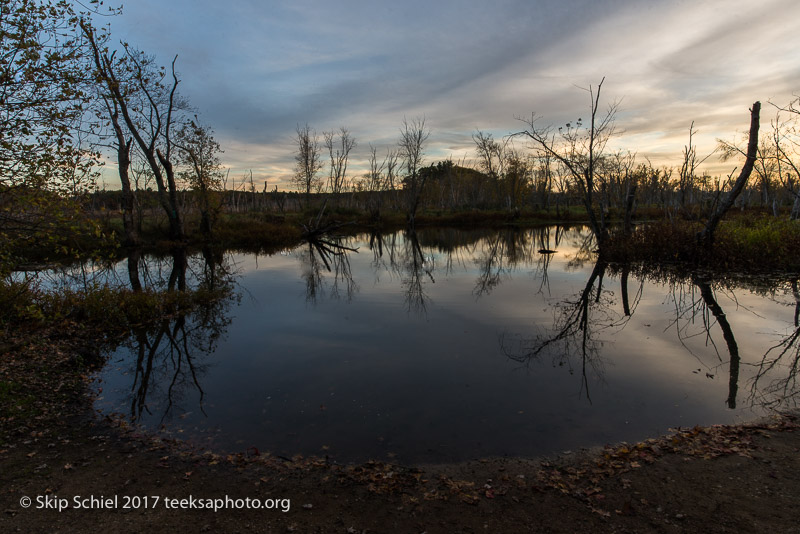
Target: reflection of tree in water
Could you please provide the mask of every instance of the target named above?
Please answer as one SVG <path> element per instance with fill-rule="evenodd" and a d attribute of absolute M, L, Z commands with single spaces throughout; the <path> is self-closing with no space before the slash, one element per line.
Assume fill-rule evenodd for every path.
<path fill-rule="evenodd" d="M 385 269 L 391 274 L 398 277 L 403 287 L 404 300 L 407 311 L 423 315 L 427 314 L 427 305 L 430 298 L 426 292 L 425 287 L 428 280 L 435 284 L 433 273 L 435 266 L 434 253 L 427 254 L 423 251 L 417 231 L 412 227 L 404 231 L 402 240 L 398 240 L 398 234 L 394 233 L 388 236 L 373 234 L 370 238 L 369 245 L 374 254 L 372 264 L 377 276 L 379 272 Z"/>
<path fill-rule="evenodd" d="M 533 263 L 533 241 L 528 233 L 512 228 L 500 231 L 484 240 L 480 251 L 474 261 L 478 268 L 479 273 L 473 293 L 477 297 L 488 294 L 501 283 L 502 279 L 510 274 L 519 264 L 528 265 Z"/>
<path fill-rule="evenodd" d="M 562 227 L 543 227 L 535 230 L 522 230 L 511 228 L 500 230 L 463 230 L 442 228 L 408 229 L 402 233 L 402 240 L 399 233 L 384 234 L 374 233 L 369 236 L 369 247 L 373 254 L 372 266 L 378 279 L 383 271 L 398 277 L 403 286 L 406 307 L 409 312 L 426 313 L 430 298 L 426 290 L 426 283 L 435 283 L 434 271 L 438 270 L 441 276 L 447 276 L 459 269 L 467 271 L 472 263 L 478 267 L 478 277 L 472 293 L 479 297 L 488 294 L 501 283 L 505 276 L 521 266 L 528 267 L 533 265 L 542 272 L 546 281 L 546 270 L 552 257 L 549 251 L 552 235 L 557 247 L 566 232 Z M 538 257 L 536 251 L 537 242 L 540 248 Z"/>
<path fill-rule="evenodd" d="M 591 370 L 598 378 L 603 376 L 603 362 L 600 356 L 600 350 L 604 342 L 601 336 L 609 330 L 619 330 L 626 325 L 642 296 L 641 286 L 635 297 L 633 309 L 626 306 L 621 315 L 613 309 L 615 303 L 611 292 L 603 290 L 603 282 L 608 266 L 605 262 L 597 261 L 584 287 L 576 296 L 558 301 L 554 306 L 555 316 L 553 327 L 549 334 L 539 334 L 532 339 L 520 340 L 514 343 L 504 337 L 501 338 L 501 347 L 508 358 L 521 363 L 529 364 L 540 359 L 546 355 L 550 356 L 554 366 L 567 366 L 571 375 L 575 373 L 577 366 L 572 362 L 576 357 L 580 359 L 581 392 L 591 402 L 589 387 L 589 375 Z M 623 290 L 627 291 L 627 274 L 623 286 Z M 622 300 L 628 303 L 628 296 L 624 295 Z"/>
<path fill-rule="evenodd" d="M 719 368 L 727 364 L 728 386 L 726 405 L 731 409 L 736 409 L 742 363 L 740 351 L 732 325 L 719 301 L 718 293 L 725 288 L 738 309 L 742 308 L 733 293 L 734 287 L 743 288 L 759 293 L 774 293 L 776 289 L 776 280 L 759 281 L 755 279 L 747 280 L 713 282 L 709 276 L 696 273 L 689 275 L 652 269 L 640 275 L 671 286 L 670 295 L 675 307 L 674 318 L 671 323 L 681 344 L 705 367 L 707 378 L 714 378 Z M 755 363 L 756 373 L 750 380 L 750 391 L 748 402 L 751 406 L 774 407 L 795 402 L 797 398 L 797 373 L 800 362 L 800 348 L 796 342 L 800 334 L 797 324 L 800 313 L 800 294 L 797 290 L 797 284 L 795 280 L 791 284 L 794 296 L 794 330 L 768 349 L 759 362 Z M 713 349 L 717 359 L 717 364 L 708 364 L 690 348 L 688 342 L 694 337 L 701 337 L 706 345 Z M 713 336 L 716 330 L 722 333 L 727 360 L 723 356 Z M 768 375 L 773 378 L 771 382 L 762 386 Z M 780 372 L 780 378 L 774 378 Z"/>
<path fill-rule="evenodd" d="M 774 408 L 785 406 L 797 407 L 800 399 L 800 388 L 798 388 L 798 375 L 800 371 L 800 314 L 800 295 L 797 278 L 790 282 L 792 294 L 794 299 L 793 328 L 776 343 L 767 350 L 756 367 L 756 374 L 751 380 L 751 385 L 749 398 L 751 402 Z M 781 366 L 786 369 L 779 378 L 773 378 L 770 382 L 767 376 Z"/>
<path fill-rule="evenodd" d="M 706 376 L 711 379 L 715 376 L 717 367 L 726 364 L 714 339 L 713 329 L 718 325 L 724 339 L 728 355 L 728 368 L 729 384 L 726 404 L 731 409 L 736 409 L 737 401 L 740 361 L 739 349 L 732 326 L 718 301 L 717 294 L 709 277 L 695 273 L 688 277 L 668 276 L 671 287 L 670 294 L 675 307 L 675 317 L 673 321 L 678 339 L 683 347 L 697 358 L 698 362 L 706 367 Z M 712 347 L 717 357 L 718 365 L 708 365 L 687 345 L 688 340 L 697 336 L 703 336 L 706 345 Z"/>
<path fill-rule="evenodd" d="M 527 231 L 510 228 L 492 234 L 481 241 L 476 248 L 474 262 L 477 266 L 479 273 L 472 293 L 478 297 L 489 294 L 508 276 L 519 267 L 534 266 L 534 274 L 540 281 L 539 292 L 544 293 L 545 289 L 550 293 L 548 271 L 551 261 L 565 234 L 565 228 L 560 226 L 546 226 Z"/>
<path fill-rule="evenodd" d="M 328 295 L 332 299 L 341 299 L 341 286 L 344 286 L 346 299 L 350 301 L 359 288 L 353 278 L 348 253 L 359 251 L 344 244 L 344 239 L 340 237 L 332 237 L 324 238 L 318 237 L 313 239 L 308 239 L 299 256 L 303 266 L 303 278 L 306 284 L 306 301 L 316 303 L 317 299 L 325 296 L 326 279 L 325 272 L 332 274 Z"/>
<path fill-rule="evenodd" d="M 540 284 L 538 292 L 543 294 L 546 288 L 548 296 L 551 295 L 548 274 L 551 261 L 560 245 L 565 232 L 565 228 L 561 226 L 548 226 L 536 229 L 536 240 L 539 255 L 537 259 L 536 266 L 537 272 L 540 273 Z M 551 243 L 551 234 L 554 234 L 554 238 Z"/>
<path fill-rule="evenodd" d="M 207 365 L 198 362 L 203 356 L 214 352 L 218 341 L 225 332 L 230 320 L 226 312 L 234 298 L 231 273 L 224 264 L 221 253 L 204 248 L 201 260 L 192 264 L 191 276 L 186 276 L 191 264 L 185 249 L 176 249 L 171 256 L 171 268 L 167 271 L 164 259 L 142 262 L 140 252 L 132 251 L 128 257 L 129 279 L 133 291 L 141 291 L 143 286 L 155 287 L 191 299 L 191 303 L 182 303 L 179 297 L 167 304 L 152 321 L 132 327 L 131 336 L 126 342 L 135 356 L 133 382 L 131 390 L 130 418 L 137 422 L 146 414 L 153 415 L 150 406 L 162 405 L 162 421 L 168 417 L 175 403 L 180 401 L 189 389 L 195 389 L 198 393 L 201 412 L 204 394 L 200 381 L 201 375 L 207 371 Z M 147 283 L 142 282 L 140 275 L 142 265 L 146 265 Z M 154 279 L 155 272 L 164 277 Z"/>
<path fill-rule="evenodd" d="M 576 228 L 569 232 L 565 232 L 562 240 L 567 240 L 567 245 L 575 251 L 570 257 L 566 264 L 566 271 L 574 271 L 582 269 L 588 265 L 592 265 L 596 262 L 598 257 L 594 235 L 589 228 L 584 226 Z"/>
<path fill-rule="evenodd" d="M 426 256 L 421 247 L 416 231 L 412 228 L 405 231 L 402 247 L 398 255 L 393 254 L 395 261 L 392 266 L 396 273 L 400 276 L 404 290 L 405 303 L 407 311 L 423 315 L 427 314 L 427 304 L 430 299 L 425 290 L 425 285 L 429 279 L 431 283 L 436 283 L 433 274 L 435 263 L 432 255 Z"/>
<path fill-rule="evenodd" d="M 589 396 L 588 386 L 589 370 L 602 376 L 602 361 L 600 351 L 603 344 L 601 337 L 603 331 L 623 328 L 634 312 L 642 297 L 645 278 L 670 285 L 669 294 L 675 309 L 672 323 L 679 341 L 706 369 L 708 378 L 713 378 L 720 366 L 726 366 L 728 381 L 727 407 L 736 408 L 742 362 L 739 348 L 732 325 L 718 299 L 716 285 L 708 277 L 699 274 L 681 275 L 664 271 L 646 271 L 640 267 L 636 269 L 636 275 L 640 280 L 639 289 L 632 297 L 629 293 L 629 280 L 632 269 L 631 265 L 615 265 L 610 268 L 602 262 L 597 261 L 583 290 L 574 298 L 562 300 L 555 304 L 555 316 L 554 325 L 549 334 L 541 334 L 530 340 L 517 341 L 516 346 L 505 337 L 500 343 L 509 359 L 524 363 L 535 361 L 546 355 L 551 356 L 554 365 L 569 367 L 572 374 L 579 366 L 573 366 L 572 358 L 579 357 L 583 391 Z M 795 298 L 794 315 L 794 329 L 768 350 L 756 366 L 757 372 L 751 380 L 750 403 L 763 406 L 782 405 L 798 400 L 797 374 L 800 367 L 800 293 L 794 280 L 791 288 Z M 620 314 L 613 309 L 614 301 L 603 289 L 604 277 L 608 271 L 619 276 L 622 309 Z M 709 364 L 692 351 L 688 341 L 699 337 L 715 351 L 717 364 Z M 780 365 L 783 375 L 762 386 L 768 374 L 774 375 Z M 721 333 L 725 348 L 721 349 L 715 341 L 715 331 Z M 728 357 L 723 357 L 721 350 L 725 351 Z"/>
<path fill-rule="evenodd" d="M 718 303 L 708 280 L 694 275 L 691 280 L 700 291 L 703 304 L 708 312 L 710 312 L 716 320 L 722 330 L 730 358 L 729 361 L 729 393 L 726 402 L 729 408 L 733 409 L 736 408 L 736 400 L 738 388 L 739 368 L 740 360 L 739 351 L 732 328 L 724 312 Z M 703 323 L 708 333 L 709 326 L 708 313 L 703 314 Z M 708 339 L 712 338 L 709 334 Z"/>

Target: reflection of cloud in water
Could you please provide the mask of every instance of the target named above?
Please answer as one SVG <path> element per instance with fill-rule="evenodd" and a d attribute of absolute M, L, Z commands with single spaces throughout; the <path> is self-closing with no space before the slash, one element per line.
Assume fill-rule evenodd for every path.
<path fill-rule="evenodd" d="M 511 235 L 490 232 L 418 231 L 417 244 L 405 233 L 384 236 L 378 253 L 374 235 L 347 239 L 344 243 L 360 252 L 347 255 L 350 276 L 359 289 L 349 299 L 329 293 L 337 271 L 320 268 L 322 287 L 313 306 L 307 304 L 305 245 L 287 255 L 259 256 L 236 254 L 231 259 L 238 269 L 241 291 L 254 297 L 243 299 L 214 352 L 200 357 L 209 367 L 200 379 L 207 417 L 186 397 L 181 408 L 193 412 L 182 421 L 186 428 L 220 427 L 215 439 L 219 447 L 241 450 L 240 441 L 280 453 L 317 453 L 324 444 L 336 459 L 363 459 L 397 452 L 400 461 L 460 459 L 489 454 L 539 454 L 562 448 L 641 438 L 672 426 L 731 422 L 760 412 L 749 409 L 746 401 L 755 365 L 780 333 L 792 331 L 793 297 L 781 288 L 776 297 L 735 289 L 732 294 L 712 283 L 713 294 L 735 334 L 741 356 L 737 410 L 727 408 L 729 359 L 721 330 L 711 313 L 681 320 L 683 346 L 676 335 L 676 307 L 702 302 L 700 291 L 690 278 L 669 285 L 647 278 L 638 297 L 641 274 L 628 274 L 629 317 L 624 314 L 621 269 L 611 266 L 603 273 L 600 300 L 592 290 L 589 302 L 592 339 L 585 375 L 574 342 L 564 351 L 522 364 L 504 357 L 497 337 L 525 340 L 552 334 L 564 302 L 573 302 L 585 287 L 596 264 L 579 249 L 586 231 L 567 229 L 544 266 L 535 229 Z M 109 368 L 106 407 L 130 397 L 130 379 Z M 408 313 L 408 280 L 417 272 L 427 301 L 425 314 Z M 487 264 L 503 273 L 489 291 L 475 292 Z M 786 376 L 786 367 L 773 370 L 760 384 Z M 135 357 L 121 352 L 116 356 L 129 363 Z M 546 268 L 549 290 L 541 290 Z"/>

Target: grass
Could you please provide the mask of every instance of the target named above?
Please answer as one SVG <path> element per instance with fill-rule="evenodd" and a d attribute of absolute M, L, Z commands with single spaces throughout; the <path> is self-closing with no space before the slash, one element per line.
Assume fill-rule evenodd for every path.
<path fill-rule="evenodd" d="M 212 243 L 229 248 L 280 248 L 296 244 L 302 237 L 302 226 L 317 217 L 320 206 L 312 205 L 298 212 L 290 212 L 281 215 L 265 212 L 225 213 L 220 215 L 214 226 Z M 536 225 L 550 223 L 586 221 L 585 210 L 577 205 L 567 208 L 543 210 L 524 209 L 519 211 L 475 209 L 454 210 L 422 208 L 415 219 L 419 226 L 491 227 Z M 382 209 L 379 218 L 373 213 L 351 207 L 328 204 L 325 209 L 324 220 L 330 222 L 348 223 L 348 227 L 360 231 L 403 228 L 406 223 L 406 214 L 402 210 Z M 166 218 L 156 213 L 143 219 L 140 237 L 146 246 L 167 247 L 174 245 L 166 240 L 167 231 Z M 189 214 L 183 218 L 188 243 L 201 244 L 206 238 L 199 233 L 199 217 Z M 121 216 L 106 214 L 98 219 L 106 232 L 119 236 L 123 235 Z"/>
<path fill-rule="evenodd" d="M 112 340 L 126 335 L 134 328 L 151 324 L 162 319 L 183 314 L 212 305 L 219 300 L 232 297 L 232 288 L 224 284 L 218 289 L 197 288 L 190 291 L 160 291 L 150 288 L 139 291 L 119 287 L 97 286 L 79 290 L 70 289 L 44 290 L 23 282 L 0 282 L 0 326 L 12 343 L 4 343 L 8 350 L 14 346 L 13 338 L 33 334 L 43 328 L 78 327 L 82 330 L 96 334 L 101 338 Z M 75 362 L 89 365 L 97 362 Z"/>
<path fill-rule="evenodd" d="M 722 222 L 717 230 L 712 250 L 708 252 L 698 246 L 696 235 L 704 226 L 698 222 L 681 220 L 669 221 L 661 220 L 638 226 L 628 239 L 618 234 L 613 235 L 605 254 L 610 261 L 656 262 L 698 264 L 711 268 L 726 270 L 744 270 L 758 272 L 779 270 L 788 271 L 800 271 L 800 222 L 763 215 L 735 216 Z"/>
<path fill-rule="evenodd" d="M 640 206 L 637 210 L 638 217 L 652 220 L 636 228 L 632 236 L 625 238 L 618 233 L 612 236 L 605 253 L 610 261 L 636 261 L 698 264 L 721 269 L 776 270 L 800 270 L 800 228 L 797 222 L 770 216 L 757 210 L 731 213 L 718 229 L 713 251 L 710 255 L 697 246 L 695 235 L 703 228 L 698 215 L 666 221 L 663 208 L 655 206 Z M 282 214 L 263 212 L 222 213 L 216 222 L 210 244 L 216 248 L 269 253 L 298 245 L 303 237 L 303 225 L 315 220 L 319 213 L 320 205 L 311 205 L 301 211 Z M 583 207 L 575 205 L 557 209 L 524 209 L 519 211 L 478 209 L 449 210 L 424 207 L 417 215 L 416 222 L 419 227 L 449 227 L 467 229 L 522 227 L 561 223 L 586 223 L 586 214 Z M 377 215 L 345 205 L 331 203 L 326 206 L 322 226 L 333 223 L 346 223 L 337 232 L 350 234 L 361 232 L 385 232 L 405 228 L 406 216 L 403 211 L 385 208 Z M 142 237 L 144 252 L 164 253 L 178 246 L 200 247 L 210 243 L 200 232 L 198 214 L 187 213 L 184 220 L 187 237 L 185 242 L 177 243 L 167 240 L 166 218 L 157 211 L 143 220 Z M 107 257 L 120 257 L 125 250 L 108 246 L 108 235 L 120 237 L 122 228 L 121 218 L 116 214 L 105 212 L 98 220 L 103 224 L 102 231 L 94 237 L 95 243 L 82 243 L 80 247 L 85 257 L 98 250 Z M 54 255 L 41 254 L 25 260 L 36 262 L 39 257 L 52 259 Z M 621 213 L 609 213 L 609 220 L 619 221 Z"/>

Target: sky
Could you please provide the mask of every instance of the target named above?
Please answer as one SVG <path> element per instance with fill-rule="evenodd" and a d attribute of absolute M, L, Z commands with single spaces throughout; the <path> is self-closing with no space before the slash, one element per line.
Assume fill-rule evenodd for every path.
<path fill-rule="evenodd" d="M 525 128 L 519 118 L 539 117 L 537 124 L 558 126 L 588 116 L 590 99 L 587 89 L 602 84 L 601 107 L 617 101 L 616 136 L 609 147 L 628 150 L 657 164 L 679 165 L 692 121 L 700 158 L 714 150 L 717 138 L 740 140 L 749 127 L 749 109 L 755 100 L 762 101 L 762 130 L 768 126 L 777 105 L 787 105 L 800 91 L 800 34 L 797 30 L 800 8 L 798 0 L 554 0 L 408 0 L 404 2 L 377 0 L 134 0 L 124 5 L 122 15 L 97 21 L 111 24 L 112 35 L 154 55 L 165 65 L 176 55 L 181 92 L 196 109 L 201 122 L 211 127 L 224 152 L 222 160 L 234 180 L 251 171 L 259 187 L 289 189 L 294 163 L 296 127 L 307 123 L 319 133 L 346 127 L 359 143 L 351 155 L 350 176 L 364 172 L 370 144 L 382 154 L 398 141 L 403 120 L 423 117 L 430 132 L 424 162 L 475 160 L 473 134 L 479 130 L 501 137 Z M 705 166 L 712 174 L 728 174 L 737 164 L 710 157 Z M 111 188 L 114 176 L 105 175 Z M 515 146 L 526 148 L 520 137 Z"/>

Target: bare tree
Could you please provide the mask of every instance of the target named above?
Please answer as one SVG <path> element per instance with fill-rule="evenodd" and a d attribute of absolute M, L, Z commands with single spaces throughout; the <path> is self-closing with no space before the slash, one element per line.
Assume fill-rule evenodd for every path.
<path fill-rule="evenodd" d="M 630 152 L 620 150 L 603 159 L 603 187 L 606 197 L 605 201 L 606 205 L 614 205 L 624 208 L 624 220 L 623 231 L 625 236 L 629 236 L 632 232 L 632 218 L 636 191 L 638 186 L 634 172 L 636 156 Z"/>
<path fill-rule="evenodd" d="M 310 201 L 310 196 L 312 191 L 316 191 L 320 186 L 320 179 L 318 175 L 323 166 L 320 153 L 317 135 L 307 123 L 302 127 L 298 125 L 296 129 L 296 136 L 295 140 L 297 147 L 295 174 L 293 178 L 293 183 L 299 190 L 304 192 L 306 204 Z"/>
<path fill-rule="evenodd" d="M 602 201 L 597 205 L 595 197 L 597 187 L 596 178 L 598 162 L 609 139 L 614 132 L 614 120 L 618 105 L 618 101 L 610 104 L 605 114 L 599 114 L 599 100 L 604 77 L 595 89 L 590 86 L 587 90 L 590 97 L 590 124 L 585 129 L 580 118 L 574 124 L 571 122 L 555 131 L 549 126 L 542 128 L 537 123 L 537 118 L 534 113 L 530 119 L 521 119 L 528 127 L 515 135 L 524 136 L 531 140 L 536 148 L 546 154 L 550 155 L 564 166 L 581 193 L 590 224 L 600 247 L 604 244 L 608 237 L 608 233 L 604 216 Z"/>
<path fill-rule="evenodd" d="M 388 148 L 385 159 L 386 163 L 386 173 L 384 189 L 388 190 L 390 192 L 393 209 L 397 209 L 397 204 L 398 204 L 396 191 L 397 189 L 397 175 L 399 155 L 399 151 L 394 148 Z"/>
<path fill-rule="evenodd" d="M 501 196 L 500 185 L 500 181 L 504 174 L 504 167 L 506 160 L 505 150 L 506 142 L 502 143 L 495 141 L 491 133 L 485 133 L 479 130 L 471 136 L 476 146 L 476 151 L 478 158 L 478 168 L 487 175 L 491 181 L 495 189 L 495 194 L 499 202 Z"/>
<path fill-rule="evenodd" d="M 118 174 L 120 178 L 122 197 L 123 230 L 125 234 L 125 245 L 136 245 L 140 242 L 136 223 L 134 219 L 135 209 L 135 197 L 130 178 L 131 152 L 133 137 L 127 139 L 120 121 L 118 103 L 102 94 L 102 100 L 108 113 L 115 137 L 115 146 L 117 157 Z"/>
<path fill-rule="evenodd" d="M 378 159 L 376 147 L 370 145 L 370 153 L 368 162 L 369 169 L 365 177 L 365 188 L 368 193 L 368 208 L 371 214 L 374 219 L 379 219 L 383 198 L 383 194 L 386 183 L 384 172 L 387 166 L 388 155 L 381 161 Z"/>
<path fill-rule="evenodd" d="M 410 121 L 404 118 L 401 130 L 401 137 L 398 145 L 400 157 L 406 173 L 405 184 L 407 207 L 407 217 L 409 226 L 413 227 L 427 175 L 419 173 L 424 157 L 424 150 L 425 144 L 431 132 L 426 129 L 424 117 L 414 119 Z"/>
<path fill-rule="evenodd" d="M 756 174 L 761 189 L 760 202 L 761 207 L 769 206 L 770 202 L 772 185 L 773 180 L 778 173 L 780 165 L 780 160 L 775 142 L 774 132 L 767 135 L 762 135 L 757 147 L 756 158 L 753 170 Z M 721 153 L 720 160 L 725 161 L 740 156 L 747 158 L 746 151 L 740 147 L 738 143 L 717 138 L 718 145 L 717 150 Z M 774 203 L 772 209 L 777 209 Z"/>
<path fill-rule="evenodd" d="M 525 155 L 512 146 L 505 146 L 504 151 L 504 173 L 501 185 L 500 191 L 506 206 L 515 216 L 519 214 L 518 207 L 524 195 L 530 188 L 533 176 L 534 168 L 534 163 L 533 158 Z"/>
<path fill-rule="evenodd" d="M 777 175 L 780 182 L 786 191 L 792 195 L 793 205 L 790 216 L 791 221 L 800 218 L 800 167 L 797 162 L 798 149 L 797 136 L 797 122 L 800 112 L 796 105 L 799 99 L 793 102 L 787 107 L 778 107 L 778 111 L 775 119 L 772 123 L 773 130 L 772 134 Z M 789 112 L 789 118 L 785 119 L 783 114 Z"/>
<path fill-rule="evenodd" d="M 502 175 L 503 171 L 504 155 L 503 157 L 505 143 L 500 143 L 494 140 L 492 134 L 483 132 L 479 130 L 471 136 L 476 146 L 476 152 L 478 156 L 478 165 L 480 169 L 492 178 L 497 179 Z"/>
<path fill-rule="evenodd" d="M 107 90 L 105 97 L 116 105 L 107 107 L 112 119 L 115 113 L 121 114 L 125 126 L 148 163 L 157 184 L 160 201 L 169 221 L 171 238 L 177 240 L 184 239 L 184 230 L 178 202 L 176 179 L 172 160 L 173 154 L 172 131 L 177 119 L 177 114 L 184 104 L 177 96 L 178 79 L 175 69 L 176 55 L 171 64 L 171 79 L 167 77 L 166 69 L 156 65 L 153 58 L 123 43 L 123 58 L 117 58 L 116 54 L 98 42 L 95 31 L 87 21 L 83 20 L 80 25 L 91 47 L 97 81 Z"/>
<path fill-rule="evenodd" d="M 341 193 L 346 185 L 346 174 L 349 156 L 350 152 L 356 147 L 356 141 L 345 127 L 340 127 L 339 132 L 323 132 L 324 146 L 328 149 L 330 161 L 329 174 L 329 191 L 334 194 Z"/>
<path fill-rule="evenodd" d="M 379 162 L 376 148 L 370 144 L 370 153 L 368 161 L 369 167 L 366 177 L 366 190 L 371 191 L 380 191 L 384 189 L 384 174 L 383 174 L 387 164 L 387 158 L 385 158 Z"/>
<path fill-rule="evenodd" d="M 553 191 L 554 181 L 554 174 L 552 166 L 552 156 L 548 154 L 544 153 L 533 159 L 530 163 L 532 168 L 531 173 L 532 188 L 544 209 L 549 210 L 550 204 L 550 198 Z M 555 199 L 559 202 L 559 196 Z"/>
<path fill-rule="evenodd" d="M 694 187 L 697 166 L 703 161 L 698 162 L 697 157 L 696 147 L 693 143 L 693 138 L 696 131 L 694 128 L 694 122 L 691 122 L 689 130 L 689 136 L 688 145 L 684 145 L 683 158 L 678 177 L 679 199 L 680 208 L 685 209 L 686 203 L 691 195 Z"/>
<path fill-rule="evenodd" d="M 725 214 L 733 205 L 737 197 L 744 188 L 753 169 L 756 160 L 758 148 L 758 139 L 759 123 L 761 103 L 757 101 L 753 105 L 751 109 L 751 121 L 749 133 L 749 140 L 745 163 L 736 181 L 731 189 L 717 206 L 709 218 L 703 230 L 697 234 L 697 240 L 709 251 L 713 244 L 714 233 L 720 221 Z"/>

